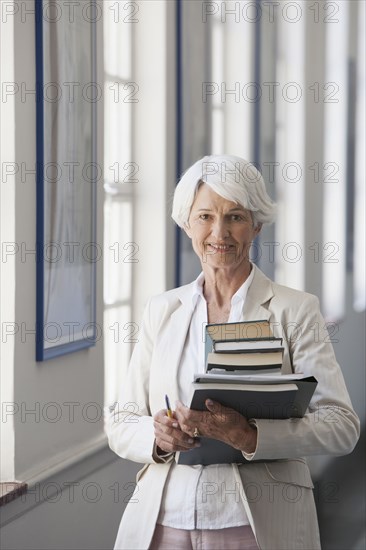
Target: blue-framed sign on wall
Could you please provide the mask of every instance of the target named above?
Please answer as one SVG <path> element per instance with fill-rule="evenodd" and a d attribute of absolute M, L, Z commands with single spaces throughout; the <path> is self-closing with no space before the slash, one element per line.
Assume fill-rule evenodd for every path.
<path fill-rule="evenodd" d="M 36 0 L 36 64 L 37 86 L 37 279 L 36 360 L 40 361 L 94 345 L 98 331 L 96 321 L 96 265 L 101 259 L 101 247 L 96 241 L 96 185 L 101 176 L 96 154 L 96 107 L 102 93 L 96 81 L 96 23 L 98 16 L 95 0 L 78 3 L 70 11 L 64 3 L 53 0 Z"/>

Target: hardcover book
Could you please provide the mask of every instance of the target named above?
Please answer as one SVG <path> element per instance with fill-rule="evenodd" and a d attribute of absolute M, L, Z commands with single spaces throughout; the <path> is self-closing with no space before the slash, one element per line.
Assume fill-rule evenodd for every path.
<path fill-rule="evenodd" d="M 304 416 L 317 384 L 316 378 L 299 374 L 289 375 L 258 375 L 254 376 L 222 374 L 213 375 L 209 374 L 201 375 L 197 374 L 192 385 L 190 408 L 196 410 L 206 411 L 205 401 L 209 398 L 223 405 L 234 409 L 248 419 L 262 418 L 277 419 L 299 418 Z M 235 449 L 223 442 L 208 438 L 200 437 L 201 447 L 184 452 L 176 453 L 175 459 L 178 464 L 192 465 L 196 464 L 245 463 L 246 460 L 240 450 Z"/>

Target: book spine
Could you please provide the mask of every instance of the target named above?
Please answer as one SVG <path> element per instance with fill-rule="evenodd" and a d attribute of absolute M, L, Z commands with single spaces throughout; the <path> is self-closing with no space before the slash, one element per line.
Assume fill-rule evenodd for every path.
<path fill-rule="evenodd" d="M 264 348 L 242 349 L 224 349 L 220 350 L 216 349 L 215 345 L 214 344 L 214 349 L 213 351 L 218 354 L 224 353 L 237 354 L 242 354 L 240 353 L 247 354 L 260 353 L 279 352 L 283 351 L 283 348 Z"/>
<path fill-rule="evenodd" d="M 263 336 L 258 337 L 249 338 L 228 339 L 212 339 L 215 344 L 219 343 L 236 342 L 241 342 L 270 341 L 281 341 L 282 344 L 282 338 L 276 338 L 272 336 Z"/>
<path fill-rule="evenodd" d="M 253 371 L 269 370 L 270 369 L 274 371 L 281 371 L 282 364 L 257 365 L 243 365 L 245 366 L 237 365 L 226 365 L 214 363 L 207 363 L 207 371 L 214 369 L 220 369 L 226 371 L 241 371 L 245 372 L 250 370 Z"/>

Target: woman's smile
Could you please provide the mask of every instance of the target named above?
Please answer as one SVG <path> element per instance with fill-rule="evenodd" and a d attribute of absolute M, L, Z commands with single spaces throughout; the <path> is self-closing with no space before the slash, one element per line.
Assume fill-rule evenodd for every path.
<path fill-rule="evenodd" d="M 227 252 L 236 251 L 236 245 L 230 244 L 206 243 L 206 248 L 210 250 L 214 253 L 222 254 Z"/>

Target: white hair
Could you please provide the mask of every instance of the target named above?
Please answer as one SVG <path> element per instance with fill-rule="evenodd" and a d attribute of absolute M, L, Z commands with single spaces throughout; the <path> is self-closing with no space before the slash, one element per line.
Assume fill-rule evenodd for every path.
<path fill-rule="evenodd" d="M 202 182 L 206 184 L 215 192 L 227 200 L 237 203 L 247 210 L 251 211 L 255 228 L 258 224 L 271 223 L 275 220 L 276 206 L 267 193 L 262 175 L 250 162 L 238 157 L 230 155 L 213 155 L 204 157 L 188 168 L 181 178 L 176 187 L 173 200 L 172 217 L 179 227 L 187 227 L 191 209 L 199 187 Z"/>

